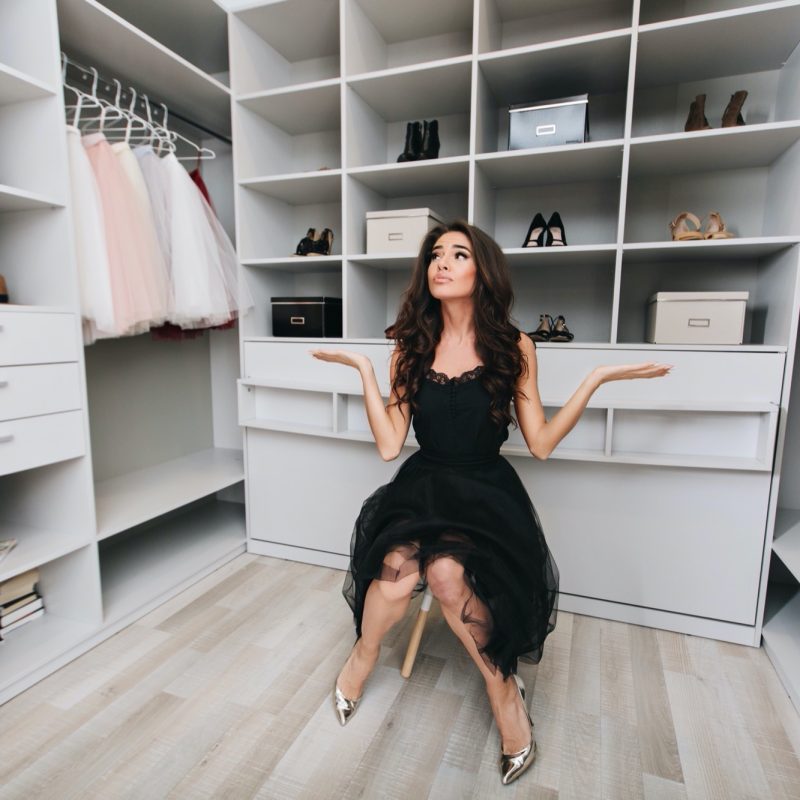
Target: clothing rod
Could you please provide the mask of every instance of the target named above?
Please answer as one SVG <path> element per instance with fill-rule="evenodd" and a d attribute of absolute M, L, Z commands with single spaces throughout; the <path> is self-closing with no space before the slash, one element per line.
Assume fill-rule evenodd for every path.
<path fill-rule="evenodd" d="M 110 80 L 94 68 L 84 66 L 68 55 L 64 54 L 67 68 L 67 83 L 85 91 L 90 90 L 97 73 L 97 86 L 98 92 L 102 91 L 108 96 L 115 98 L 117 93 L 117 87 L 113 80 Z M 229 137 L 202 124 L 176 111 L 165 103 L 168 109 L 167 124 L 172 117 L 195 129 L 231 146 L 232 142 Z M 145 92 L 149 100 L 151 115 L 154 121 L 163 123 L 164 113 L 160 100 Z M 121 104 L 127 109 L 132 96 L 125 81 L 118 79 L 122 85 L 120 96 Z M 144 116 L 146 109 L 143 94 L 136 88 L 137 94 L 136 112 Z M 72 72 L 72 80 L 68 80 Z"/>

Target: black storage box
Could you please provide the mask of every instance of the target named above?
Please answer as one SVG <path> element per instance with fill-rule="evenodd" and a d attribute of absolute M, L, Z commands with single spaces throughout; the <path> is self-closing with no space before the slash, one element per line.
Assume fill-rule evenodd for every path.
<path fill-rule="evenodd" d="M 342 299 L 337 297 L 317 297 L 272 297 L 272 335 L 278 337 L 342 337 Z"/>
<path fill-rule="evenodd" d="M 589 140 L 588 103 L 588 94 L 574 96 L 538 102 L 513 105 L 509 107 L 509 150 L 545 147 L 585 142 Z"/>

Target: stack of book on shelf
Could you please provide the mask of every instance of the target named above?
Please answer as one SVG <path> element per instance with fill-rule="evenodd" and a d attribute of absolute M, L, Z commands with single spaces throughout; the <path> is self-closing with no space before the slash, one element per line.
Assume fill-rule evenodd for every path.
<path fill-rule="evenodd" d="M 7 633 L 39 617 L 44 614 L 43 600 L 36 587 L 39 579 L 38 569 L 33 569 L 14 577 L 0 584 L 0 643 Z"/>

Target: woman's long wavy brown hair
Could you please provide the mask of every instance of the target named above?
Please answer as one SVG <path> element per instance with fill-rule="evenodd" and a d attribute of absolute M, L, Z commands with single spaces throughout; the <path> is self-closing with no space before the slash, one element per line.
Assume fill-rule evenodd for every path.
<path fill-rule="evenodd" d="M 444 233 L 460 232 L 469 239 L 476 268 L 476 277 L 473 295 L 476 350 L 485 367 L 479 378 L 490 395 L 490 415 L 500 428 L 517 422 L 510 410 L 516 384 L 520 376 L 527 373 L 527 363 L 518 345 L 521 333 L 511 322 L 510 311 L 514 301 L 508 265 L 502 250 L 494 240 L 480 229 L 460 219 L 432 229 L 423 240 L 408 287 L 404 293 L 396 321 L 384 331 L 387 337 L 396 340 L 399 353 L 392 388 L 398 395 L 398 403 L 408 401 L 415 412 L 417 408 L 416 396 L 428 370 L 432 365 L 443 327 L 440 301 L 430 294 L 427 275 L 434 245 Z"/>

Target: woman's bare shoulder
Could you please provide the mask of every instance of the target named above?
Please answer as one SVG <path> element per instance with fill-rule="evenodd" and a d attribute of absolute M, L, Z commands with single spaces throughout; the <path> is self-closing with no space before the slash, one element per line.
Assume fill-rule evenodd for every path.
<path fill-rule="evenodd" d="M 536 345 L 534 341 L 527 333 L 520 331 L 518 343 L 521 351 L 526 354 L 529 354 L 536 350 Z"/>

